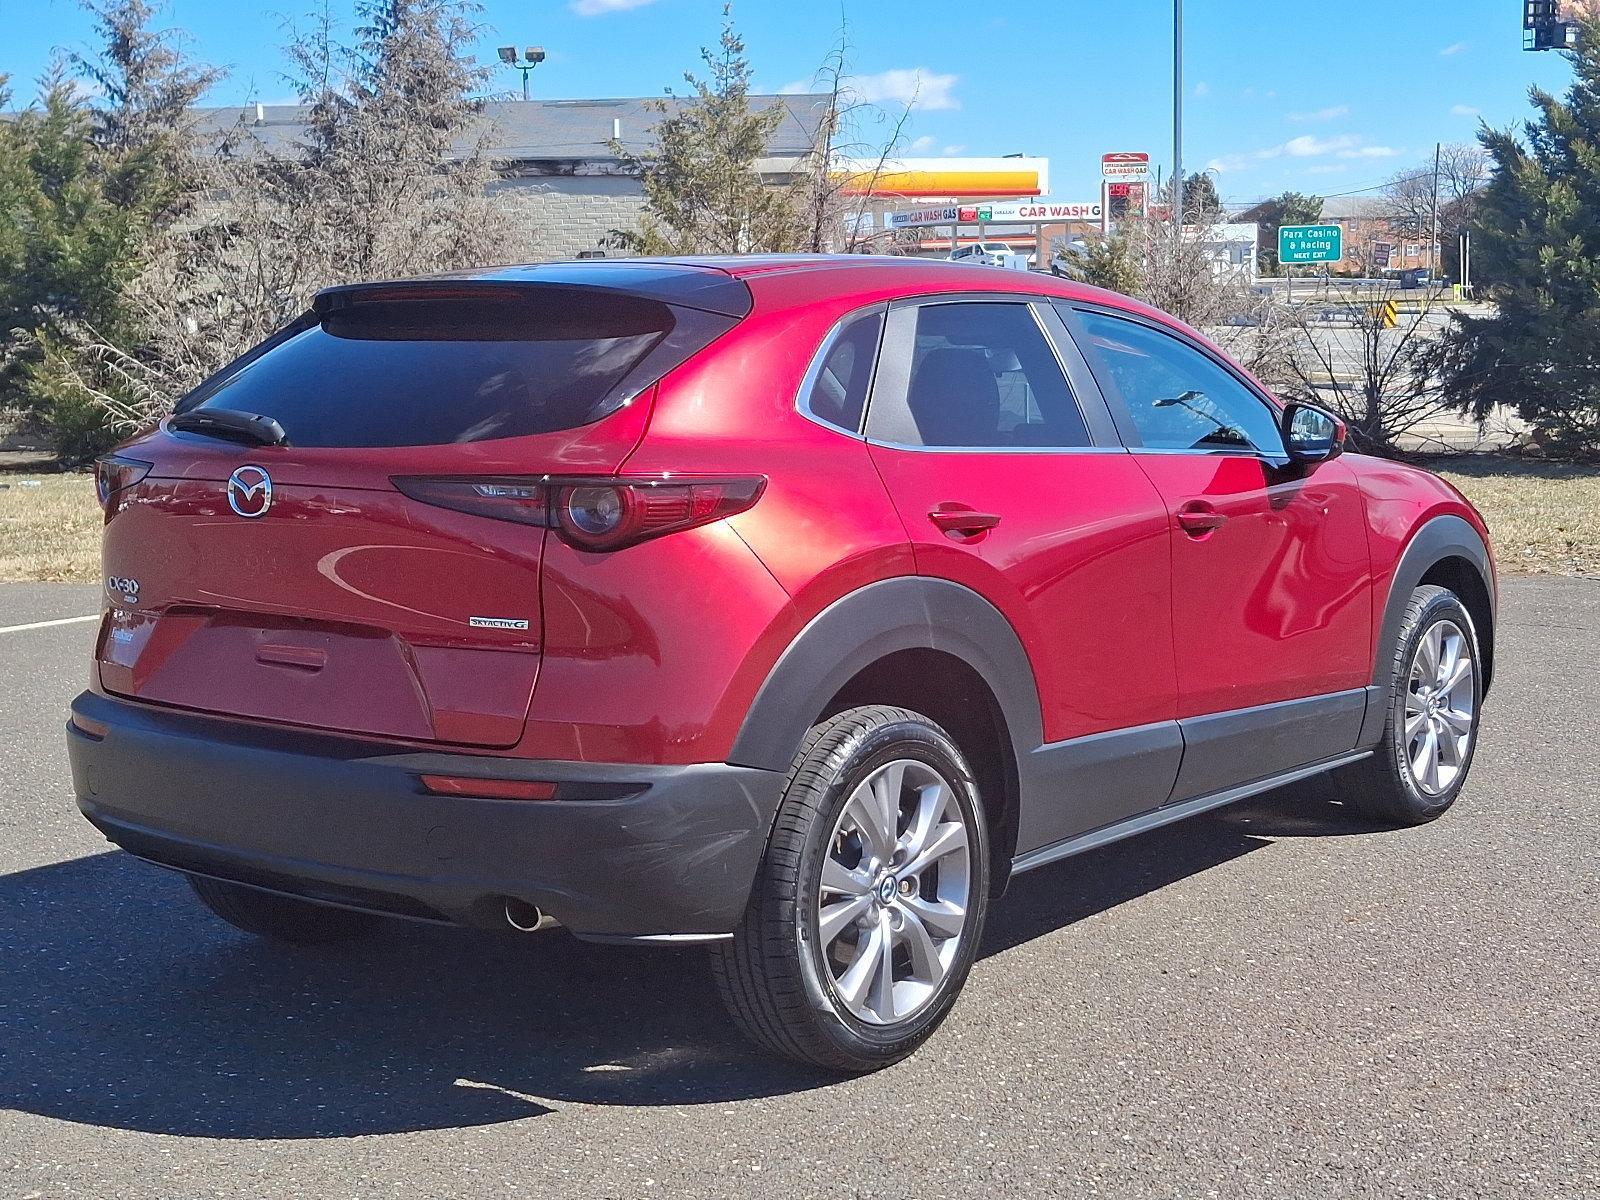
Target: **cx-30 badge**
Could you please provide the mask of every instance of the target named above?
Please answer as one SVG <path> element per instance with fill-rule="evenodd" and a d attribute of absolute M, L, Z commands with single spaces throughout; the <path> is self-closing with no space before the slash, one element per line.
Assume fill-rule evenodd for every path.
<path fill-rule="evenodd" d="M 226 489 L 228 502 L 233 511 L 242 517 L 255 518 L 263 516 L 271 507 L 273 496 L 272 481 L 266 470 L 256 465 L 245 465 L 234 470 L 228 479 Z"/>

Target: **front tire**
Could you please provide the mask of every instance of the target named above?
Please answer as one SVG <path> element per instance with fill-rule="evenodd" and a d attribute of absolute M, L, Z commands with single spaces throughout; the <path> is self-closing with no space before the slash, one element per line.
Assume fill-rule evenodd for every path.
<path fill-rule="evenodd" d="M 1390 824 L 1420 825 L 1438 818 L 1456 801 L 1466 781 L 1476 747 L 1483 692 L 1482 661 L 1475 627 L 1467 610 L 1453 591 L 1426 584 L 1412 592 L 1390 664 L 1390 702 L 1382 738 L 1372 757 L 1344 769 L 1339 775 L 1348 796 L 1366 818 Z"/>
<path fill-rule="evenodd" d="M 322 945 L 349 940 L 373 931 L 382 919 L 368 914 L 297 899 L 229 882 L 198 876 L 188 876 L 189 882 L 197 897 L 214 914 L 241 931 L 277 942 L 298 946 Z"/>
<path fill-rule="evenodd" d="M 973 775 L 958 747 L 935 723 L 909 710 L 876 706 L 848 710 L 811 729 L 794 761 L 746 914 L 731 943 L 713 948 L 713 973 L 721 996 L 739 1028 L 762 1048 L 804 1063 L 851 1073 L 877 1070 L 907 1057 L 931 1035 L 952 1007 L 977 954 L 990 886 L 987 830 Z"/>

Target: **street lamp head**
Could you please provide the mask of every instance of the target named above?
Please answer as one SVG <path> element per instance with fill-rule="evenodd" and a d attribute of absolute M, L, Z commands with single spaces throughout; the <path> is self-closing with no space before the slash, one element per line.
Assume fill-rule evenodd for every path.
<path fill-rule="evenodd" d="M 533 64 L 537 64 L 543 62 L 546 57 L 546 53 L 542 47 L 535 46 L 527 48 L 525 52 L 526 61 Z"/>
<path fill-rule="evenodd" d="M 515 64 L 517 60 L 516 48 L 507 46 L 498 48 L 498 55 L 501 61 L 506 64 Z"/>

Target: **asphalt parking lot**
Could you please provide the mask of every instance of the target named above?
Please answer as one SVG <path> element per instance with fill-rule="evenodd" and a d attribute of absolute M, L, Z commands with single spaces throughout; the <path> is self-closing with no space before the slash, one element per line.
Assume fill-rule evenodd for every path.
<path fill-rule="evenodd" d="M 1326 783 L 1303 785 L 1024 877 L 992 914 L 984 955 L 954 1016 L 914 1060 L 872 1077 L 842 1081 L 759 1057 L 725 1023 L 697 953 L 587 947 L 559 933 L 520 938 L 397 925 L 354 951 L 296 954 L 249 940 L 201 911 L 181 879 L 112 851 L 74 810 L 60 723 L 85 678 L 93 623 L 3 629 L 94 612 L 94 588 L 0 584 L 0 1196 L 633 1196 L 902 1197 L 1030 1195 L 1285 1197 L 1600 1196 L 1600 583 L 1546 578 L 1506 581 L 1496 684 L 1472 781 L 1457 808 L 1430 828 L 1394 832 L 1355 824 Z"/>

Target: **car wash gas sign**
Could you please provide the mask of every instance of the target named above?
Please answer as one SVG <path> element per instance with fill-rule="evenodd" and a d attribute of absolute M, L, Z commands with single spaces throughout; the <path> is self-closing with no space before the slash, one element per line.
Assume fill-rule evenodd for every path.
<path fill-rule="evenodd" d="M 1150 170 L 1150 155 L 1146 153 L 1121 152 L 1102 155 L 1102 174 L 1104 181 L 1112 183 L 1144 183 L 1148 181 Z"/>
<path fill-rule="evenodd" d="M 919 227 L 988 224 L 1038 224 L 1100 221 L 1103 209 L 1099 201 L 1068 202 L 1042 198 L 1033 200 L 1019 200 L 967 205 L 946 205 L 887 213 L 888 227 L 895 230 Z"/>

